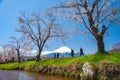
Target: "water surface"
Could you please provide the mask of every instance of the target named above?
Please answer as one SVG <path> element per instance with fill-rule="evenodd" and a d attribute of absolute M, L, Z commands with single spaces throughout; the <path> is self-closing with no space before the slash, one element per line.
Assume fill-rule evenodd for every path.
<path fill-rule="evenodd" d="M 21 71 L 12 71 L 0 70 L 0 80 L 73 80 L 75 79 L 60 77 L 62 76 L 56 76 L 41 74 L 37 73 L 33 73 Z"/>

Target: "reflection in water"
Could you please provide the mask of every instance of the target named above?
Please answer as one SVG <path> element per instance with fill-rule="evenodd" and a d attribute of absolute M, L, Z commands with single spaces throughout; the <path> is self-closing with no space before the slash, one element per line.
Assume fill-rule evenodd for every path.
<path fill-rule="evenodd" d="M 24 72 L 20 72 L 19 70 L 19 72 L 17 71 L 18 80 L 35 80 L 33 75 L 32 74 L 28 74 Z"/>
<path fill-rule="evenodd" d="M 47 75 L 35 73 L 31 73 L 20 71 L 10 71 L 0 70 L 0 80 L 72 80 L 74 79 L 66 78 L 65 78 L 58 76 Z"/>

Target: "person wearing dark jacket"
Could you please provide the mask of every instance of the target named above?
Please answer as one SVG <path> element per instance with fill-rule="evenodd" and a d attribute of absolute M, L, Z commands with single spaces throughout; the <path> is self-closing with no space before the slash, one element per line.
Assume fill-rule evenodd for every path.
<path fill-rule="evenodd" d="M 74 57 L 74 51 L 75 50 L 71 49 L 71 56 Z"/>
<path fill-rule="evenodd" d="M 54 53 L 54 60 L 56 57 L 56 53 Z"/>
<path fill-rule="evenodd" d="M 59 53 L 57 53 L 57 58 L 59 58 Z"/>
<path fill-rule="evenodd" d="M 80 51 L 80 56 L 84 56 L 83 50 L 81 46 Z"/>

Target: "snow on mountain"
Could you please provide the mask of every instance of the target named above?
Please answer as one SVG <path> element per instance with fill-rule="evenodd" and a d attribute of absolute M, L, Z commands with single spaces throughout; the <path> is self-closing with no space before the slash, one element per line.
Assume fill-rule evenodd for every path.
<path fill-rule="evenodd" d="M 71 49 L 65 46 L 63 46 L 53 51 L 55 53 L 66 53 L 66 52 L 70 53 L 71 51 Z"/>
<path fill-rule="evenodd" d="M 43 51 L 41 55 L 45 55 L 53 53 L 70 53 L 71 51 L 71 49 L 65 46 L 63 46 L 53 51 Z"/>

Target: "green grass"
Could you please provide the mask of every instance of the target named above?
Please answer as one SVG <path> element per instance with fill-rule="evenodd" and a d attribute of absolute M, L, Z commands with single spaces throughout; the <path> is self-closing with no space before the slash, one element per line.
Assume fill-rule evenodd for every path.
<path fill-rule="evenodd" d="M 72 63 L 77 62 L 88 62 L 95 63 L 107 61 L 110 62 L 117 64 L 120 63 L 120 58 L 119 60 L 120 56 L 120 53 L 105 54 L 104 53 L 102 54 L 103 53 L 95 53 L 97 54 L 93 54 L 85 56 L 79 57 L 81 56 L 73 57 L 63 58 L 48 60 L 44 60 L 37 63 L 41 64 L 54 65 L 59 65 L 66 66 Z"/>
<path fill-rule="evenodd" d="M 79 57 L 81 56 L 73 57 L 64 58 L 54 59 L 46 60 L 42 60 L 38 62 L 34 61 L 30 61 L 18 63 L 16 63 L 18 62 L 14 63 L 0 64 L 0 69 L 5 69 L 9 70 L 7 69 L 11 70 L 9 69 L 14 69 L 18 67 L 26 67 L 33 64 L 40 65 L 46 65 L 61 66 L 68 66 L 72 63 L 79 62 L 83 63 L 86 62 L 90 62 L 94 64 L 99 63 L 107 62 L 111 62 L 115 64 L 120 64 L 120 53 L 105 54 L 103 53 L 95 53 L 97 54 L 92 54 L 85 56 Z"/>

